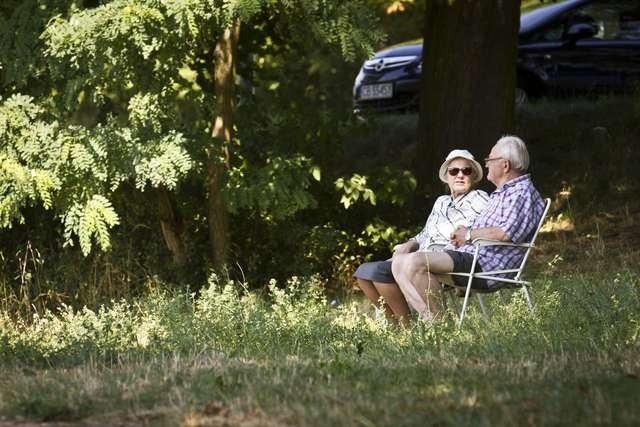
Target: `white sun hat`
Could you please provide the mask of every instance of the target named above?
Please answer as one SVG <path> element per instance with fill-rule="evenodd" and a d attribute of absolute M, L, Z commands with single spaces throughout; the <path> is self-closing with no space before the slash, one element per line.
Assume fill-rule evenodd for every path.
<path fill-rule="evenodd" d="M 454 159 L 459 158 L 463 158 L 470 161 L 472 168 L 475 171 L 472 175 L 472 184 L 479 182 L 483 177 L 483 171 L 481 165 L 477 162 L 472 154 L 468 150 L 460 149 L 455 149 L 450 152 L 441 166 L 439 170 L 439 177 L 442 182 L 447 183 L 447 172 L 449 165 Z"/>

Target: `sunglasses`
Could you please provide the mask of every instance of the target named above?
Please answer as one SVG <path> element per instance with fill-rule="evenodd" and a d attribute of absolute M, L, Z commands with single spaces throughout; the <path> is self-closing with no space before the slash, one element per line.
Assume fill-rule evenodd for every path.
<path fill-rule="evenodd" d="M 470 167 L 460 168 L 454 167 L 452 168 L 448 168 L 448 171 L 449 175 L 453 176 L 457 176 L 461 171 L 464 176 L 469 176 L 473 173 L 473 169 Z"/>

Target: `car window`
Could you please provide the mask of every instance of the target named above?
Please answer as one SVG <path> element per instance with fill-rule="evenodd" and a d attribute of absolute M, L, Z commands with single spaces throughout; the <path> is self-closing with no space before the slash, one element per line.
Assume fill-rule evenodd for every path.
<path fill-rule="evenodd" d="M 622 40 L 640 40 L 640 6 L 626 8 L 619 13 L 619 31 L 616 38 Z"/>
<path fill-rule="evenodd" d="M 564 39 L 567 31 L 570 26 L 577 23 L 587 23 L 595 25 L 596 33 L 591 40 L 640 40 L 640 6 L 636 0 L 615 0 L 613 1 L 606 1 L 594 2 L 575 9 L 564 16 L 562 20 L 552 25 L 532 36 L 532 40 L 541 42 L 548 41 L 560 41 Z"/>
<path fill-rule="evenodd" d="M 582 12 L 586 15 L 592 17 L 598 28 L 598 33 L 593 37 L 603 40 L 614 40 L 626 38 L 631 38 L 640 36 L 639 19 L 639 13 L 637 1 L 621 0 L 616 1 L 600 2 L 594 3 L 583 8 Z"/>
<path fill-rule="evenodd" d="M 531 40 L 535 42 L 546 42 L 561 41 L 564 33 L 565 25 L 565 20 L 559 23 L 553 24 L 549 27 L 531 36 Z"/>

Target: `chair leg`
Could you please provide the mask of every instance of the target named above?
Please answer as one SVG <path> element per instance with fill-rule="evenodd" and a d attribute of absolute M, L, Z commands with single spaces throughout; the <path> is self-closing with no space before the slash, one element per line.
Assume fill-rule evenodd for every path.
<path fill-rule="evenodd" d="M 523 293 L 524 293 L 527 304 L 531 312 L 533 312 L 533 305 L 528 291 L 526 286 L 522 286 Z"/>
<path fill-rule="evenodd" d="M 463 306 L 461 312 L 458 326 L 459 326 L 461 329 L 464 318 L 468 303 L 471 290 L 471 287 L 472 277 L 470 277 L 467 285 L 464 299 Z"/>
<path fill-rule="evenodd" d="M 483 300 L 480 294 L 476 293 L 476 296 L 480 305 L 482 313 L 487 320 L 489 319 L 489 317 L 484 304 L 483 301 Z"/>
<path fill-rule="evenodd" d="M 459 322 L 459 328 L 461 328 L 463 322 L 466 309 L 469 301 L 469 297 L 471 292 L 471 287 L 475 271 L 478 254 L 479 246 L 476 245 L 474 256 L 470 270 L 466 288 L 465 296 Z"/>
<path fill-rule="evenodd" d="M 498 290 L 500 291 L 496 291 L 499 293 L 501 300 L 504 306 L 505 305 L 506 305 L 508 301 L 507 300 L 502 290 Z"/>

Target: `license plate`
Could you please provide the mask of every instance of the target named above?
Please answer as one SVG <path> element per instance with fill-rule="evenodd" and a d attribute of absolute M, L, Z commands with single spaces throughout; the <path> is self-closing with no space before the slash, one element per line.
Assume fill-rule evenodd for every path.
<path fill-rule="evenodd" d="M 382 83 L 384 84 L 366 85 L 362 86 L 360 94 L 360 99 L 366 100 L 375 99 L 382 99 L 391 98 L 393 95 L 393 87 L 392 83 Z"/>

